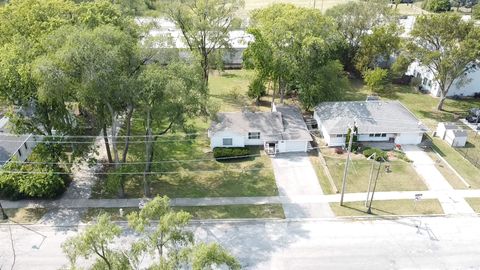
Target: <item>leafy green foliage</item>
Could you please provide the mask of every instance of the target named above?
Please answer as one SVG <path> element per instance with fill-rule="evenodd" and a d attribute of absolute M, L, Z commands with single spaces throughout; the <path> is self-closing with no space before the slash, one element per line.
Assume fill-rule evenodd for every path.
<path fill-rule="evenodd" d="M 236 23 L 235 16 L 235 12 L 244 4 L 242 0 L 175 0 L 171 1 L 166 1 L 163 10 L 166 16 L 181 30 L 187 46 L 197 59 L 203 71 L 204 86 L 208 86 L 208 82 L 210 67 L 210 63 L 215 60 L 211 59 L 220 48 L 229 48 L 229 31 L 232 30 Z"/>
<path fill-rule="evenodd" d="M 375 160 L 380 161 L 385 161 L 388 159 L 388 155 L 387 152 L 377 148 L 367 148 L 363 151 L 363 155 L 368 158 L 369 157 L 375 153 L 376 154 L 375 159 Z"/>
<path fill-rule="evenodd" d="M 334 7 L 326 11 L 326 15 L 333 18 L 335 20 L 337 28 L 343 39 L 344 43 L 339 52 L 342 62 L 347 69 L 353 70 L 354 66 L 354 60 L 359 50 L 362 46 L 362 39 L 369 35 L 369 32 L 376 27 L 381 27 L 395 21 L 395 11 L 388 6 L 386 1 L 374 1 L 351 1 L 347 3 L 334 6 Z M 382 46 L 380 43 L 378 46 Z"/>
<path fill-rule="evenodd" d="M 372 29 L 372 33 L 361 38 L 361 46 L 354 60 L 356 69 L 363 72 L 367 69 L 371 69 L 380 66 L 381 62 L 388 62 L 391 56 L 399 50 L 401 41 L 400 34 L 400 30 L 396 23 L 391 23 L 387 25 L 376 26 Z"/>
<path fill-rule="evenodd" d="M 276 4 L 264 9 L 256 10 L 252 13 L 251 24 L 247 31 L 255 37 L 255 41 L 250 43 L 244 54 L 245 67 L 254 68 L 260 77 L 273 82 L 278 89 L 273 89 L 280 94 L 281 103 L 288 91 L 299 89 L 304 107 L 308 108 L 312 106 L 313 102 L 337 97 L 342 87 L 342 81 L 337 79 L 343 76 L 339 63 L 335 63 L 335 54 L 340 43 L 340 37 L 335 30 L 332 20 L 323 16 L 321 12 L 314 9 L 302 8 L 287 4 Z M 333 77 L 327 79 L 324 71 Z"/>
<path fill-rule="evenodd" d="M 140 211 L 131 213 L 127 216 L 129 227 L 138 233 L 138 240 L 133 241 L 127 248 L 114 248 L 114 243 L 122 233 L 122 229 L 117 225 L 111 222 L 111 217 L 107 214 L 98 215 L 96 224 L 92 225 L 78 235 L 70 238 L 61 245 L 69 260 L 71 269 L 77 269 L 77 261 L 79 257 L 88 258 L 94 257 L 90 269 L 139 269 L 140 263 L 148 255 L 153 263 L 147 269 L 182 269 L 190 267 L 194 269 L 208 269 L 225 266 L 229 269 L 240 269 L 239 262 L 223 248 L 217 244 L 205 244 L 201 243 L 194 245 L 193 233 L 186 228 L 191 217 L 186 211 L 172 211 L 168 197 L 157 197 L 145 204 Z"/>
<path fill-rule="evenodd" d="M 461 84 L 466 73 L 471 70 L 478 67 L 471 64 L 480 57 L 480 29 L 474 26 L 473 22 L 464 22 L 458 14 L 450 13 L 438 14 L 419 16 L 411 33 L 411 40 L 407 47 L 411 58 L 416 59 L 433 72 L 435 81 L 439 83 L 440 99 L 437 109 L 442 110 L 443 104 L 451 86 L 456 81 Z"/>
<path fill-rule="evenodd" d="M 27 163 L 20 163 L 15 159 L 4 165 L 0 171 L 0 197 L 12 199 L 31 198 L 36 198 L 49 199 L 57 197 L 65 190 L 68 179 L 67 175 L 60 174 L 65 172 L 65 169 L 55 164 L 43 164 L 46 163 L 55 163 L 59 161 L 59 156 L 55 156 L 55 149 L 61 152 L 61 148 L 54 145 L 42 144 L 36 146 L 30 155 Z"/>
<path fill-rule="evenodd" d="M 384 90 L 385 86 L 387 83 L 388 74 L 388 70 L 380 68 L 376 68 L 372 70 L 368 70 L 364 72 L 364 79 L 367 85 L 371 90 L 371 91 L 378 92 Z"/>
<path fill-rule="evenodd" d="M 450 0 L 425 0 L 422 4 L 422 8 L 429 11 L 439 13 L 439 12 L 443 12 L 450 11 L 451 7 L 451 5 Z"/>
<path fill-rule="evenodd" d="M 227 148 L 221 147 L 217 147 L 213 149 L 213 154 L 215 158 L 222 158 L 235 157 L 239 157 L 246 156 L 250 154 L 250 150 L 248 148 L 244 147 L 235 147 Z"/>
<path fill-rule="evenodd" d="M 247 96 L 255 100 L 257 104 L 258 105 L 260 98 L 266 94 L 265 80 L 261 77 L 257 75 L 249 85 L 248 87 Z"/>
<path fill-rule="evenodd" d="M 472 9 L 472 14 L 473 18 L 478 19 L 476 20 L 480 20 L 480 4 L 476 4 Z"/>
<path fill-rule="evenodd" d="M 352 148 L 357 145 L 356 143 L 358 140 L 358 128 L 356 125 L 353 129 L 355 134 L 354 135 L 352 139 Z M 348 147 L 350 141 L 350 137 L 352 133 L 352 129 L 350 127 L 347 131 L 345 142 L 345 145 Z"/>

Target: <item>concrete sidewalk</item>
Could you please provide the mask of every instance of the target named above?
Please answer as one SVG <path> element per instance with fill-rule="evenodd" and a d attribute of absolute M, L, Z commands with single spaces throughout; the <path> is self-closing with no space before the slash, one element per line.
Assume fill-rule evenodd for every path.
<path fill-rule="evenodd" d="M 408 158 L 412 160 L 416 171 L 423 179 L 430 191 L 435 191 L 444 211 L 444 213 L 448 215 L 465 214 L 474 214 L 473 210 L 462 196 L 458 196 L 453 188 L 435 166 L 434 162 L 420 147 L 410 145 L 404 146 L 404 150 Z"/>
<path fill-rule="evenodd" d="M 171 206 L 209 206 L 232 205 L 247 205 L 280 204 L 286 205 L 295 204 L 324 204 L 340 201 L 340 194 L 334 194 L 330 195 L 316 195 L 294 196 L 249 197 L 220 197 L 198 198 L 177 198 L 171 199 Z M 32 200 L 10 201 L 0 201 L 5 209 L 20 208 L 37 208 L 60 209 L 108 208 L 118 208 L 137 207 L 142 198 L 137 198 L 133 199 L 73 199 L 51 200 Z M 400 192 L 376 192 L 374 201 L 414 199 L 416 194 L 421 193 L 423 199 L 440 199 L 444 194 L 436 191 L 404 191 Z M 480 197 L 480 190 L 454 190 L 448 193 L 454 197 L 462 198 L 471 197 Z M 364 201 L 366 198 L 366 193 L 346 193 L 344 199 L 345 202 Z"/>

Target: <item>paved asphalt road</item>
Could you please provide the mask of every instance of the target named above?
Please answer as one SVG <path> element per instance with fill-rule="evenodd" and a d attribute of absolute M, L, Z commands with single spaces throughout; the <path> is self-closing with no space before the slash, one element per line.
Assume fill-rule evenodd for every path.
<path fill-rule="evenodd" d="M 214 222 L 198 222 L 192 225 L 198 239 L 206 241 L 217 241 L 237 255 L 245 269 L 462 269 L 480 269 L 480 235 L 477 230 L 480 226 L 480 217 L 441 217 L 427 218 L 405 218 L 394 220 L 346 220 L 336 219 L 322 220 L 284 221 Z M 17 256 L 15 269 L 58 269 L 66 261 L 60 250 L 60 244 L 69 236 L 75 233 L 76 228 L 43 226 L 38 225 L 29 227 L 12 226 Z M 12 260 L 8 226 L 0 225 L 0 268 L 9 270 Z M 124 245 L 132 235 L 128 235 L 121 241 Z M 35 230 L 45 235 L 45 239 L 30 230 Z"/>

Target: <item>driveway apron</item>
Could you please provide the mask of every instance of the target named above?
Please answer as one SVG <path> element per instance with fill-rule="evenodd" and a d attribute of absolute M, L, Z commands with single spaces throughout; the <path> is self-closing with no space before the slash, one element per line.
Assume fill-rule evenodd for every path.
<path fill-rule="evenodd" d="M 288 198 L 291 202 L 283 205 L 286 218 L 307 218 L 334 217 L 332 210 L 327 202 L 319 203 L 295 203 L 294 201 L 303 197 L 310 196 L 318 196 L 323 194 L 314 169 L 307 154 L 302 153 L 300 154 L 282 154 L 272 158 L 272 161 L 276 182 L 280 195 Z"/>
<path fill-rule="evenodd" d="M 473 210 L 465 200 L 463 197 L 456 195 L 453 188 L 435 166 L 435 163 L 423 150 L 416 146 L 410 145 L 404 146 L 404 150 L 408 158 L 413 161 L 413 164 L 416 171 L 423 179 L 430 190 L 438 193 L 438 198 L 446 215 L 455 215 L 474 214 Z"/>

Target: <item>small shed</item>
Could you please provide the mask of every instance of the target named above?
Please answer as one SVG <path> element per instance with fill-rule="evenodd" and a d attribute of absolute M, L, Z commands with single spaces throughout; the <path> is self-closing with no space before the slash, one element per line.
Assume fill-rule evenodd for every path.
<path fill-rule="evenodd" d="M 442 140 L 445 139 L 447 130 L 455 130 L 459 129 L 455 123 L 447 122 L 442 122 L 438 124 L 436 131 L 436 136 L 442 139 Z"/>
<path fill-rule="evenodd" d="M 447 130 L 445 136 L 444 140 L 448 143 L 453 147 L 463 147 L 466 145 L 467 139 L 468 136 L 466 131 L 461 129 L 457 129 L 453 130 Z"/>

